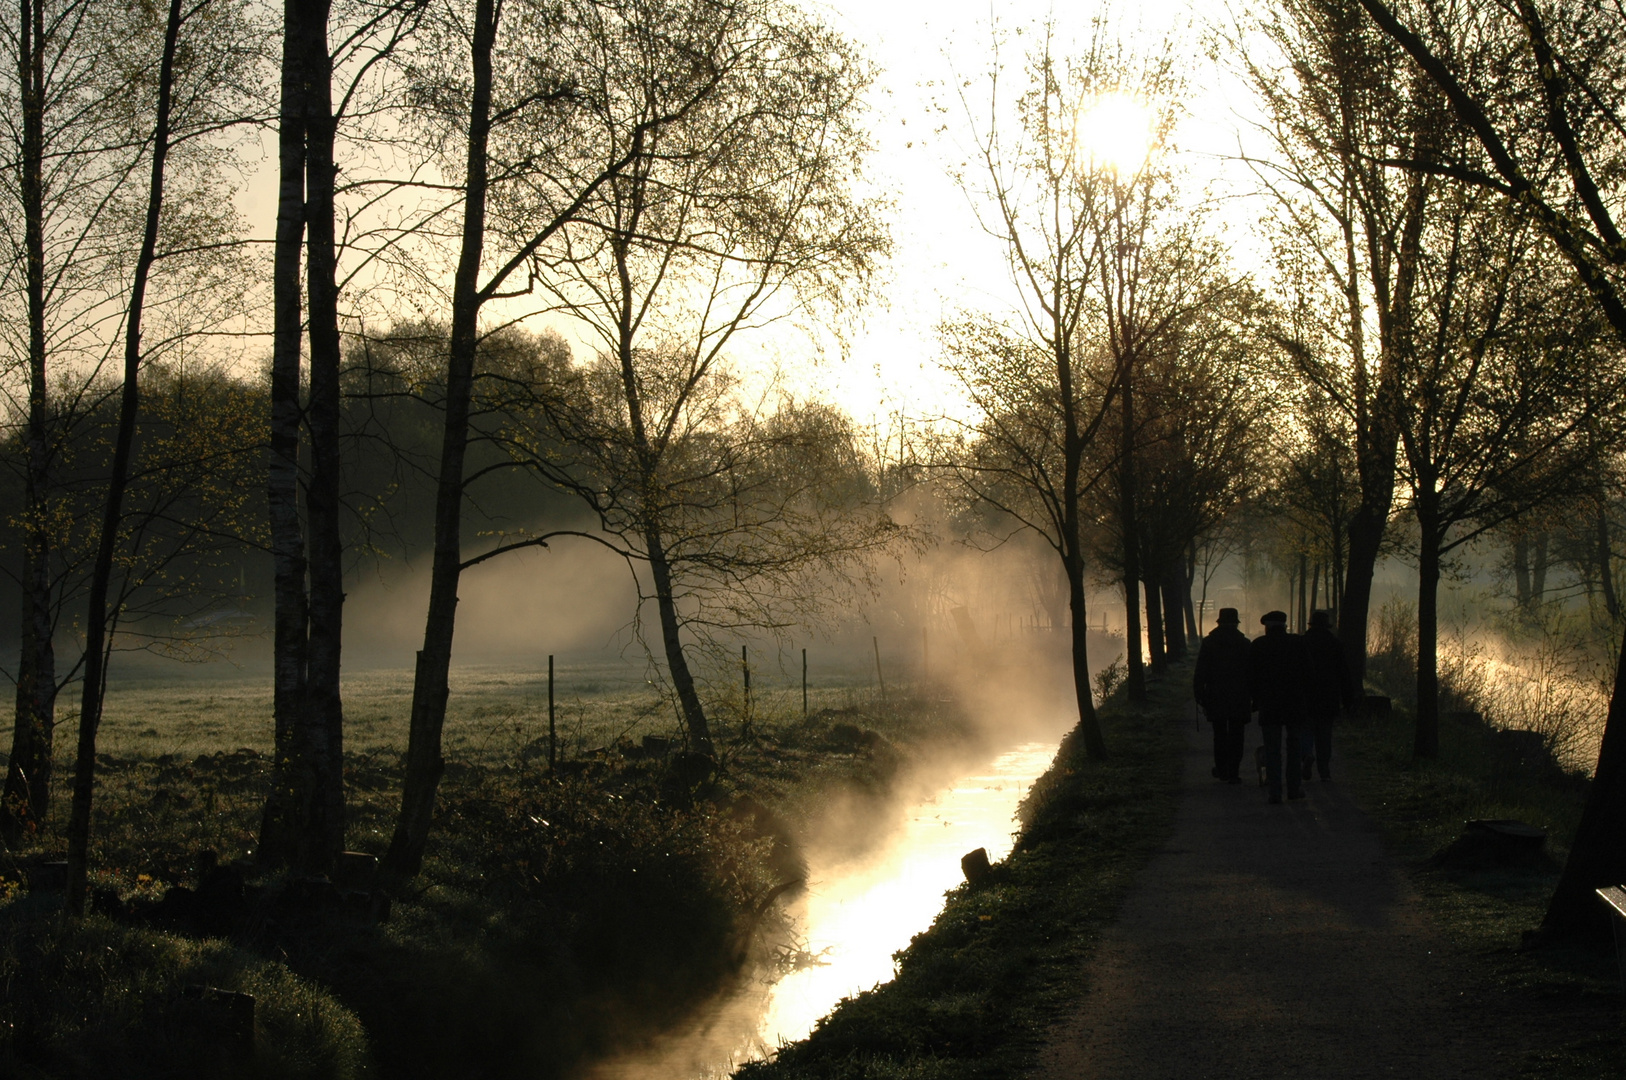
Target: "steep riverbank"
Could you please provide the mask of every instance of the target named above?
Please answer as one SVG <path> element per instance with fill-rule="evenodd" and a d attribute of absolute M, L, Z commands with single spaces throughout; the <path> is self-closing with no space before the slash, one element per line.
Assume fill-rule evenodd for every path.
<path fill-rule="evenodd" d="M 721 769 L 701 772 L 663 736 L 635 742 L 609 723 L 603 744 L 570 753 L 550 777 L 545 746 L 516 723 L 512 743 L 452 762 L 442 788 L 430 858 L 421 877 L 391 893 L 387 920 L 376 906 L 341 903 L 334 890 L 259 871 L 248 859 L 268 774 L 265 754 L 248 745 L 241 722 L 191 756 L 143 752 L 139 735 L 101 762 L 94 854 L 98 912 L 81 923 L 65 922 L 43 866 L 61 852 L 61 837 L 48 830 L 31 850 L 0 856 L 0 982 L 31 991 L 0 996 L 0 1075 L 168 1077 L 184 1062 L 192 1075 L 339 1077 L 576 1076 L 591 1062 L 691 1022 L 696 1012 L 752 970 L 780 915 L 776 898 L 804 873 L 792 842 L 800 819 L 839 798 L 861 819 L 921 762 L 970 754 L 981 738 L 949 699 L 899 693 L 886 702 L 844 693 L 808 718 L 758 712 L 720 738 Z M 389 823 L 400 786 L 399 761 L 393 753 L 347 754 L 352 843 L 362 846 Z M 221 1058 L 221 1028 L 186 990 L 195 983 L 255 996 L 254 1044 L 248 1057 Z"/>

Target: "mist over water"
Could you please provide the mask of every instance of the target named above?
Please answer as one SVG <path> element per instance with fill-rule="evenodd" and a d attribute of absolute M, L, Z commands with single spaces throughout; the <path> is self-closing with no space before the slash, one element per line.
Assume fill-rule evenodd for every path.
<path fill-rule="evenodd" d="M 1014 841 L 1016 804 L 1055 757 L 1058 738 L 1019 743 L 929 793 L 891 807 L 885 841 L 855 860 L 835 835 L 808 850 L 809 887 L 788 909 L 798 934 L 803 964 L 778 977 L 760 972 L 726 1000 L 703 1011 L 690 1028 L 639 1052 L 607 1062 L 589 1074 L 594 1080 L 725 1077 L 743 1062 L 768 1056 L 782 1044 L 803 1038 L 839 1001 L 891 979 L 895 972 L 893 955 L 929 926 L 943 905 L 943 894 L 961 882 L 960 857 L 976 847 L 986 847 L 991 861 L 1007 856 Z"/>
<path fill-rule="evenodd" d="M 1017 831 L 1016 808 L 1035 780 L 1050 766 L 1061 738 L 1077 719 L 1064 633 L 1032 632 L 997 642 L 981 641 L 980 662 L 944 666 L 944 675 L 982 729 L 975 749 L 926 758 L 894 782 L 891 798 L 878 808 L 871 799 L 835 799 L 823 807 L 802 838 L 809 885 L 785 906 L 793 927 L 782 970 L 751 973 L 735 991 L 704 1008 L 683 1028 L 652 1044 L 604 1062 L 587 1074 L 593 1080 L 724 1077 L 744 1062 L 769 1056 L 783 1043 L 801 1039 L 842 1000 L 893 978 L 895 954 L 929 926 L 943 906 L 944 893 L 962 883 L 961 856 L 981 846 L 995 862 L 1009 854 Z M 1122 652 L 1108 635 L 1092 633 L 1092 674 L 1111 664 Z"/>

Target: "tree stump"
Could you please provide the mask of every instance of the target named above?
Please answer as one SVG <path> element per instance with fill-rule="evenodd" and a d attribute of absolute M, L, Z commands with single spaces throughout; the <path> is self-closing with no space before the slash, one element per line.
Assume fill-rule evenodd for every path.
<path fill-rule="evenodd" d="M 963 856 L 961 862 L 962 871 L 968 883 L 974 888 L 979 886 L 988 880 L 992 875 L 992 868 L 986 849 L 980 847 Z"/>
<path fill-rule="evenodd" d="M 333 868 L 332 877 L 333 884 L 341 890 L 371 891 L 374 886 L 378 869 L 378 861 L 377 856 L 367 853 L 353 851 L 344 851 L 339 854 Z"/>
<path fill-rule="evenodd" d="M 1550 868 L 1552 861 L 1545 851 L 1546 831 L 1530 824 L 1510 819 L 1476 819 L 1465 822 L 1463 834 L 1435 859 L 1442 865 L 1465 869 L 1506 867 Z"/>
<path fill-rule="evenodd" d="M 67 884 L 67 860 L 51 860 L 34 863 L 26 868 L 27 888 L 32 892 L 65 892 Z"/>

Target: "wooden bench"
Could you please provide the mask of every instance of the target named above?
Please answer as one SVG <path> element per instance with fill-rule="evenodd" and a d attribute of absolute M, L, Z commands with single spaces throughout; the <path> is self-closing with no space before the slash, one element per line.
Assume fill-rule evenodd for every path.
<path fill-rule="evenodd" d="M 1623 990 L 1626 990 L 1626 886 L 1616 885 L 1597 889 L 1596 893 L 1610 910 L 1618 963 L 1620 968 Z"/>

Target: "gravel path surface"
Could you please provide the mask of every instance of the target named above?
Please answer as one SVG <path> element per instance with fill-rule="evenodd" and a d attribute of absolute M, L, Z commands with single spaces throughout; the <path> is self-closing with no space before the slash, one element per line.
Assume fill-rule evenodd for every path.
<path fill-rule="evenodd" d="M 1137 879 L 1117 922 L 1107 931 L 1089 967 L 1089 989 L 1072 1018 L 1053 1033 L 1038 1075 L 1056 1078 L 1167 1080 L 1408 1077 L 1426 1080 L 1496 1077 L 1522 1038 L 1469 1007 L 1451 948 L 1433 929 L 1398 868 L 1384 854 L 1375 827 L 1335 781 L 1309 780 L 1306 799 L 1272 806 L 1249 774 L 1260 732 L 1251 724 L 1241 787 L 1211 779 L 1211 733 L 1206 723 L 1188 744 L 1183 797 L 1174 834 Z"/>

